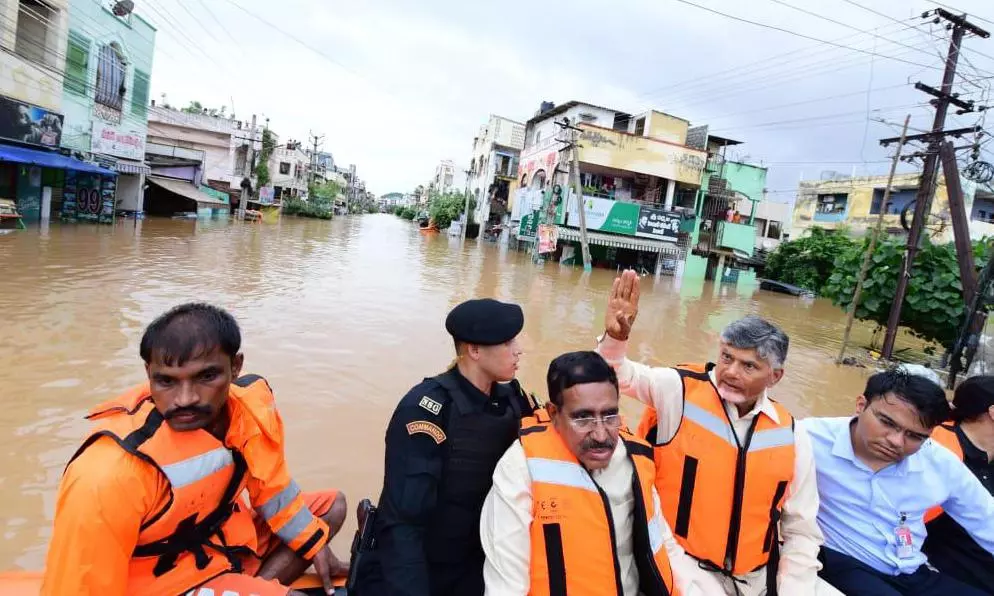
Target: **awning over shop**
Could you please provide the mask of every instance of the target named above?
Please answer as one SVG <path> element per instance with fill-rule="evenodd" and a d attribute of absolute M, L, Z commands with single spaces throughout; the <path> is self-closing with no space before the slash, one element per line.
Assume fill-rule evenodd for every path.
<path fill-rule="evenodd" d="M 587 231 L 587 235 L 589 244 L 595 245 L 628 249 L 645 252 L 679 255 L 683 250 L 675 243 L 644 238 L 597 232 Z M 566 241 L 580 241 L 580 233 L 578 229 L 558 226 L 558 239 Z"/>
<path fill-rule="evenodd" d="M 115 170 L 120 173 L 131 174 L 141 174 L 150 175 L 151 171 L 150 167 L 146 164 L 139 161 L 123 159 L 119 159 L 115 167 Z"/>
<path fill-rule="evenodd" d="M 148 181 L 168 191 L 200 203 L 213 205 L 228 206 L 226 203 L 207 194 L 202 192 L 196 187 L 189 182 L 156 176 L 149 176 Z"/>
<path fill-rule="evenodd" d="M 55 152 L 31 149 L 10 145 L 0 145 L 0 162 L 11 162 L 29 164 L 58 169 L 62 169 L 93 173 L 116 177 L 116 172 L 73 158 L 65 156 Z"/>

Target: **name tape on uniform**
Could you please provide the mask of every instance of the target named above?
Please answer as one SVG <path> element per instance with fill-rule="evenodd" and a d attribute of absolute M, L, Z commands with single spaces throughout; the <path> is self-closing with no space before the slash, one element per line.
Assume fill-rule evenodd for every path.
<path fill-rule="evenodd" d="M 446 440 L 446 434 L 435 424 L 425 421 L 414 421 L 407 424 L 406 427 L 410 436 L 419 433 L 426 434 L 432 437 L 436 444 L 440 444 Z"/>
<path fill-rule="evenodd" d="M 419 406 L 436 415 L 437 415 L 441 412 L 442 404 L 424 395 L 420 401 Z"/>

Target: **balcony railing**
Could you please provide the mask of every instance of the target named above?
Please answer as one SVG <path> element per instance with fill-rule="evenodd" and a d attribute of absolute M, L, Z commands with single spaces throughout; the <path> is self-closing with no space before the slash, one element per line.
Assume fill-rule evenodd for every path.
<path fill-rule="evenodd" d="M 705 166 L 706 152 L 648 137 L 641 137 L 618 131 L 582 123 L 580 139 L 579 161 L 611 169 L 638 173 L 676 181 L 695 186 L 700 184 L 702 171 Z"/>
<path fill-rule="evenodd" d="M 726 221 L 720 221 L 718 224 L 718 238 L 717 245 L 722 248 L 738 251 L 745 253 L 749 256 L 752 256 L 755 246 L 756 229 L 754 225 L 748 224 L 737 224 Z"/>

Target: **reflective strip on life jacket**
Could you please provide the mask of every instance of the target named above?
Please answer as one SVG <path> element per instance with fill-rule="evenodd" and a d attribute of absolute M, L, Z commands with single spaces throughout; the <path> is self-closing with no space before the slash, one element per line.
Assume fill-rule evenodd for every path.
<path fill-rule="evenodd" d="M 261 506 L 257 510 L 263 517 L 268 522 L 282 510 L 289 506 L 302 492 L 295 481 L 291 480 L 290 484 L 280 492 L 273 496 Z"/>
<path fill-rule="evenodd" d="M 676 434 L 665 444 L 655 445 L 656 485 L 662 504 L 662 510 L 678 541 L 690 555 L 730 574 L 742 575 L 775 561 L 776 531 L 787 485 L 794 475 L 794 442 L 793 417 L 785 408 L 773 401 L 780 422 L 763 413 L 757 414 L 742 442 L 738 440 L 721 399 L 710 378 L 709 372 L 713 365 L 677 367 L 683 384 L 683 416 Z M 639 430 L 648 436 L 656 427 L 655 411 L 646 413 Z"/>
<path fill-rule="evenodd" d="M 613 515 L 608 498 L 572 453 L 552 425 L 537 423 L 522 431 L 520 439 L 531 478 L 533 513 L 531 528 L 530 596 L 564 596 L 571 594 L 621 595 L 623 588 Z M 663 516 L 654 506 L 653 487 L 655 468 L 648 444 L 623 431 L 621 435 L 632 470 L 633 516 L 632 520 L 631 551 L 638 570 L 640 595 L 648 596 L 666 596 L 678 594 L 663 541 Z"/>
<path fill-rule="evenodd" d="M 199 481 L 220 471 L 229 466 L 234 466 L 234 460 L 230 450 L 222 446 L 203 454 L 171 464 L 162 466 L 161 470 L 167 478 L 173 489 L 179 489 Z"/>
<path fill-rule="evenodd" d="M 528 458 L 528 468 L 533 482 L 540 482 L 582 489 L 599 494 L 598 488 L 586 470 L 580 464 L 557 460 L 538 458 Z"/>

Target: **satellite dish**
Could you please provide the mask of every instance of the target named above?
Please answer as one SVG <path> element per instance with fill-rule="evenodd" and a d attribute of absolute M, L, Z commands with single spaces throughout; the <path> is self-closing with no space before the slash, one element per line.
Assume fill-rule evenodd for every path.
<path fill-rule="evenodd" d="M 134 4 L 133 0 L 120 0 L 115 3 L 112 9 L 113 14 L 120 17 L 123 17 L 131 13 L 134 9 Z"/>

